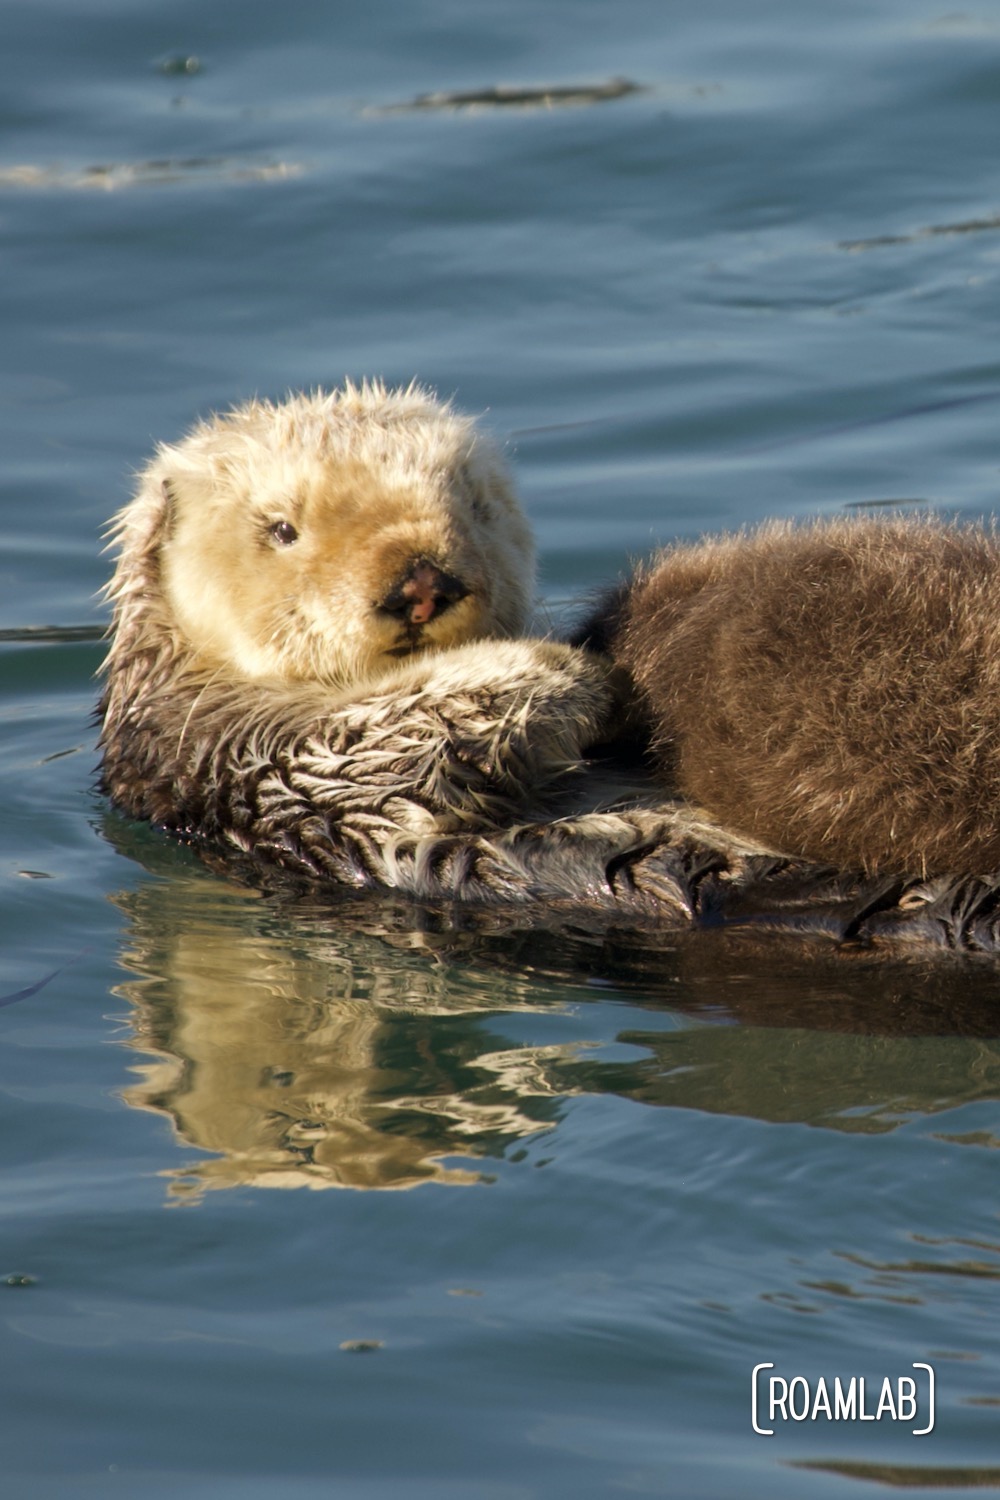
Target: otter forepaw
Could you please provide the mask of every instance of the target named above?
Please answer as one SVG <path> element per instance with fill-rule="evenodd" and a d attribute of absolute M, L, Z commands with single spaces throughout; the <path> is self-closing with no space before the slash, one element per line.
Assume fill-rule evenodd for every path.
<path fill-rule="evenodd" d="M 560 644 L 532 641 L 485 641 L 415 663 L 378 682 L 377 691 L 342 708 L 330 722 L 328 748 L 339 760 L 338 777 L 365 783 L 369 797 L 381 787 L 380 802 L 393 798 L 393 816 L 406 826 L 426 826 L 428 813 L 438 828 L 503 825 L 537 807 L 540 795 L 581 764 L 588 746 L 604 736 L 614 713 L 616 695 L 611 671 L 601 660 Z"/>

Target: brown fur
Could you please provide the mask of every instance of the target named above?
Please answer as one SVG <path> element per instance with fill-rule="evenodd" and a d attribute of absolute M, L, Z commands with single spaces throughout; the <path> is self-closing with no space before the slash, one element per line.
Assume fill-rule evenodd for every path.
<path fill-rule="evenodd" d="M 658 761 L 677 789 L 724 826 L 774 849 L 847 868 L 927 874 L 947 870 L 983 874 L 1000 869 L 1000 542 L 990 530 L 907 518 L 884 521 L 840 521 L 797 528 L 780 525 L 667 550 L 636 576 L 624 606 L 616 599 L 609 650 L 638 683 L 652 719 Z"/>

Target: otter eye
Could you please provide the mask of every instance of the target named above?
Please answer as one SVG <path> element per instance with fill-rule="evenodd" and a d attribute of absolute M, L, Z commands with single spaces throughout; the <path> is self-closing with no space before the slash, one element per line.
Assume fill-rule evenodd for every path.
<path fill-rule="evenodd" d="M 279 546 L 284 547 L 292 545 L 298 538 L 298 532 L 292 524 L 286 521 L 279 521 L 269 527 L 269 534 Z"/>

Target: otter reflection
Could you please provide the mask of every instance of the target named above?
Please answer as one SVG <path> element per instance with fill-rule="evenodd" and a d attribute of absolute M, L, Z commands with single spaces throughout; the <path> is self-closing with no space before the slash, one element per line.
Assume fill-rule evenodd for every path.
<path fill-rule="evenodd" d="M 165 884 L 150 884 L 117 899 L 132 921 L 131 943 L 123 958 L 134 977 L 120 987 L 135 1009 L 134 1047 L 154 1057 L 135 1068 L 139 1080 L 124 1092 L 128 1103 L 165 1112 L 183 1141 L 219 1156 L 184 1170 L 174 1181 L 174 1193 L 244 1184 L 275 1187 L 407 1187 L 423 1181 L 471 1183 L 479 1176 L 473 1165 L 446 1165 L 447 1156 L 475 1158 L 550 1124 L 552 1093 L 539 1084 L 524 1102 L 523 1057 L 515 1088 L 503 1078 L 504 1062 L 473 1055 L 473 1039 L 449 1020 L 473 1009 L 529 1007 L 529 988 L 510 977 L 478 998 L 454 987 L 449 968 L 411 949 L 404 937 L 398 949 L 358 935 L 279 923 L 258 899 L 237 888 L 222 889 L 197 874 Z"/>
<path fill-rule="evenodd" d="M 175 849 L 154 877 L 116 900 L 131 922 L 122 961 L 131 974 L 120 989 L 134 1007 L 134 1048 L 144 1056 L 124 1099 L 169 1116 L 182 1143 L 209 1154 L 171 1171 L 170 1196 L 182 1198 L 229 1186 L 403 1188 L 426 1182 L 474 1184 L 517 1143 L 558 1126 L 566 1098 L 609 1093 L 648 1104 L 853 1130 L 883 1131 L 906 1117 L 1000 1096 L 1000 983 L 988 964 L 908 963 L 775 943 L 775 936 L 716 932 L 664 934 L 509 926 L 493 912 L 431 909 L 382 897 L 346 898 L 332 906 L 264 896 L 222 882 Z"/>

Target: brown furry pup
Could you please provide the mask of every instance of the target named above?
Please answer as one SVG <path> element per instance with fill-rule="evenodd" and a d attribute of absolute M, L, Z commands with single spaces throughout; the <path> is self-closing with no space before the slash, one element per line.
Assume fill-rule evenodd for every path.
<path fill-rule="evenodd" d="M 799 527 L 773 523 L 755 532 L 669 548 L 645 567 L 578 632 L 577 642 L 604 651 L 633 675 L 649 715 L 658 762 L 675 787 L 727 828 L 785 853 L 867 871 L 988 873 L 1000 869 L 1000 542 L 992 529 L 952 527 L 933 519 L 899 518 L 885 521 L 842 520 Z"/>

